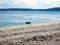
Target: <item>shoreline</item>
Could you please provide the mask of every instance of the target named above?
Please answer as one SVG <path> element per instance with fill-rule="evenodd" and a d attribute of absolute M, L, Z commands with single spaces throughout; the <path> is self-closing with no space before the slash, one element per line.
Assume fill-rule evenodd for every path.
<path fill-rule="evenodd" d="M 0 29 L 3 28 L 8 28 L 15 27 L 19 27 L 30 26 L 34 26 L 38 25 L 36 26 L 43 25 L 47 25 L 55 23 L 60 23 L 60 22 L 47 22 L 45 23 L 34 24 L 28 24 L 20 25 L 16 25 L 10 26 L 0 27 Z"/>

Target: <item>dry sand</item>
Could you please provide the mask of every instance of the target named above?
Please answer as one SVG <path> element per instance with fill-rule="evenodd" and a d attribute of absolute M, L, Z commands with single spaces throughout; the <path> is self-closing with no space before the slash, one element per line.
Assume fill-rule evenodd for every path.
<path fill-rule="evenodd" d="M 53 23 L 39 24 L 26 25 L 18 26 L 4 27 L 6 28 L 0 28 L 0 45 L 60 45 L 60 22 L 53 22 Z"/>

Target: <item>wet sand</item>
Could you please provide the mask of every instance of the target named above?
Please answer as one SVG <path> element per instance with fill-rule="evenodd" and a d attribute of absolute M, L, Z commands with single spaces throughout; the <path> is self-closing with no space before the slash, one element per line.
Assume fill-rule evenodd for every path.
<path fill-rule="evenodd" d="M 23 25 L 21 26 L 17 25 L 19 26 L 14 26 L 2 28 L 0 28 L 0 45 L 60 45 L 60 22 L 53 22 L 53 23 L 39 24 Z"/>

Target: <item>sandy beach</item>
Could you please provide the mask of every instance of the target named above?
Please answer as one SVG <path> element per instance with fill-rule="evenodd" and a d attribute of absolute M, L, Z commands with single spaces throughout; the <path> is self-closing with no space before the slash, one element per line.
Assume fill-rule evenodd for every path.
<path fill-rule="evenodd" d="M 48 23 L 44 24 L 46 23 L 42 24 L 38 24 L 24 25 L 20 25 L 22 26 L 18 25 L 18 26 L 4 27 L 0 28 L 0 45 L 60 45 L 60 22 L 55 22 L 51 23 Z"/>

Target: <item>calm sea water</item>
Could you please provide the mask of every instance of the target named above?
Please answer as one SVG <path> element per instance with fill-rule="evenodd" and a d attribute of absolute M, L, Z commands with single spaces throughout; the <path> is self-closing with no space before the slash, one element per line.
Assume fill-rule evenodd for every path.
<path fill-rule="evenodd" d="M 60 11 L 0 11 L 0 27 L 10 26 L 17 25 L 22 25 L 26 23 L 24 22 L 31 22 L 33 24 L 40 23 L 53 22 L 59 22 L 60 20 Z"/>

